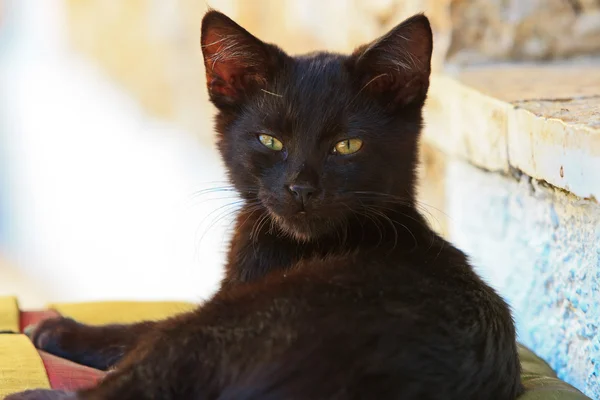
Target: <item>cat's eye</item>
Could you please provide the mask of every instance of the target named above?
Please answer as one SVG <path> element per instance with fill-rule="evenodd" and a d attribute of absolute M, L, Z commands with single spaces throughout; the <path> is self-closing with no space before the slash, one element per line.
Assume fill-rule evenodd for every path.
<path fill-rule="evenodd" d="M 332 153 L 337 154 L 343 155 L 347 155 L 355 153 L 361 149 L 363 144 L 363 140 L 356 138 L 349 138 L 351 139 L 346 139 L 339 142 L 335 144 L 334 148 L 332 149 Z"/>
<path fill-rule="evenodd" d="M 283 148 L 283 144 L 281 141 L 274 137 L 269 135 L 263 134 L 259 134 L 258 136 L 258 140 L 266 147 L 272 150 L 277 151 L 281 151 Z"/>

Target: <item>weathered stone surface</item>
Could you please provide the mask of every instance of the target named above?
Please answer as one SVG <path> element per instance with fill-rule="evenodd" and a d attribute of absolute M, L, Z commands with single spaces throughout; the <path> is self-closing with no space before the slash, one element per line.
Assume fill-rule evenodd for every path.
<path fill-rule="evenodd" d="M 513 103 L 527 101 L 544 100 L 557 101 L 600 96 L 600 59 L 579 63 L 567 62 L 545 63 L 503 63 L 462 69 L 456 73 L 456 77 L 463 83 L 502 101 Z"/>
<path fill-rule="evenodd" d="M 457 81 L 447 77 L 436 77 L 433 82 L 427 110 L 428 127 L 424 138 L 450 154 L 457 155 L 482 168 L 494 171 L 506 171 L 512 167 L 524 172 L 531 177 L 548 182 L 584 198 L 600 198 L 600 64 L 580 65 L 507 65 L 487 67 L 469 68 L 457 74 Z"/>
<path fill-rule="evenodd" d="M 538 60 L 561 59 L 581 55 L 600 54 L 600 3 L 593 0 L 452 0 L 450 7 L 452 29 L 451 40 L 447 55 L 447 61 L 465 64 L 494 60 Z"/>
<path fill-rule="evenodd" d="M 585 198 L 600 198 L 600 130 L 584 125 L 569 124 L 559 118 L 538 117 L 525 109 L 517 109 L 510 120 L 508 134 L 508 151 L 511 165 L 533 177 L 543 180 Z"/>
<path fill-rule="evenodd" d="M 514 108 L 509 113 L 507 132 L 508 154 L 509 164 L 535 178 L 547 181 L 558 187 L 568 190 L 582 197 L 600 197 L 600 107 L 600 64 L 582 65 L 559 65 L 494 67 L 465 71 L 460 76 L 461 81 L 497 99 L 509 102 Z"/>
<path fill-rule="evenodd" d="M 450 188 L 446 193 L 450 239 L 470 256 L 477 269 L 490 284 L 499 290 L 512 306 L 516 320 L 520 341 L 530 347 L 551 364 L 560 377 L 583 391 L 594 400 L 600 398 L 600 267 L 600 205 L 592 201 L 579 199 L 572 195 L 540 183 L 524 175 L 518 179 L 484 171 L 456 159 L 447 162 L 446 185 Z"/>
<path fill-rule="evenodd" d="M 467 159 L 477 166 L 493 171 L 500 171 L 507 172 L 509 168 L 507 152 L 507 132 L 508 116 L 511 105 L 501 101 L 468 87 L 453 79 L 439 75 L 433 77 L 425 114 L 426 125 L 423 138 L 449 154 Z"/>

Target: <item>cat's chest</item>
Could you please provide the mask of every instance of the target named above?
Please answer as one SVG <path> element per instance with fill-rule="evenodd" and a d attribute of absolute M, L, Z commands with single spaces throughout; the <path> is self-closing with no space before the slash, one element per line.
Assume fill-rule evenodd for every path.
<path fill-rule="evenodd" d="M 258 280 L 269 274 L 282 271 L 297 270 L 324 269 L 329 265 L 335 265 L 340 262 L 348 260 L 354 256 L 349 251 L 337 250 L 332 246 L 314 245 L 306 243 L 292 243 L 285 240 L 267 238 L 257 242 L 249 240 L 242 244 L 238 241 L 230 250 L 226 270 L 230 279 L 237 281 L 246 282 Z"/>

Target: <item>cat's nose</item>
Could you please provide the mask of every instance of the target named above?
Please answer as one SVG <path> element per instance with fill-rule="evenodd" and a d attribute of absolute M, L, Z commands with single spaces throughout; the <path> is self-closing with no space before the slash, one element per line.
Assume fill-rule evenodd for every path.
<path fill-rule="evenodd" d="M 305 184 L 294 184 L 287 186 L 290 192 L 297 202 L 304 206 L 308 203 L 311 198 L 315 194 L 316 190 L 313 186 Z"/>

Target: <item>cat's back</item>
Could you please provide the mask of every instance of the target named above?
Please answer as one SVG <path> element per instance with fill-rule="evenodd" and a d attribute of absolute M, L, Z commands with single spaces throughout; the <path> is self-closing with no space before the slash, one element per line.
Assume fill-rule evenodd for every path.
<path fill-rule="evenodd" d="M 483 399 L 513 399 L 519 387 L 518 368 L 512 323 L 506 304 L 472 272 L 461 252 L 446 246 L 434 260 L 411 256 L 351 253 L 306 259 L 289 269 L 271 274 L 259 283 L 245 285 L 222 295 L 226 300 L 243 304 L 245 322 L 254 333 L 243 347 L 250 350 L 242 355 L 248 376 L 226 387 L 223 398 L 272 399 L 288 398 L 335 399 Z"/>

